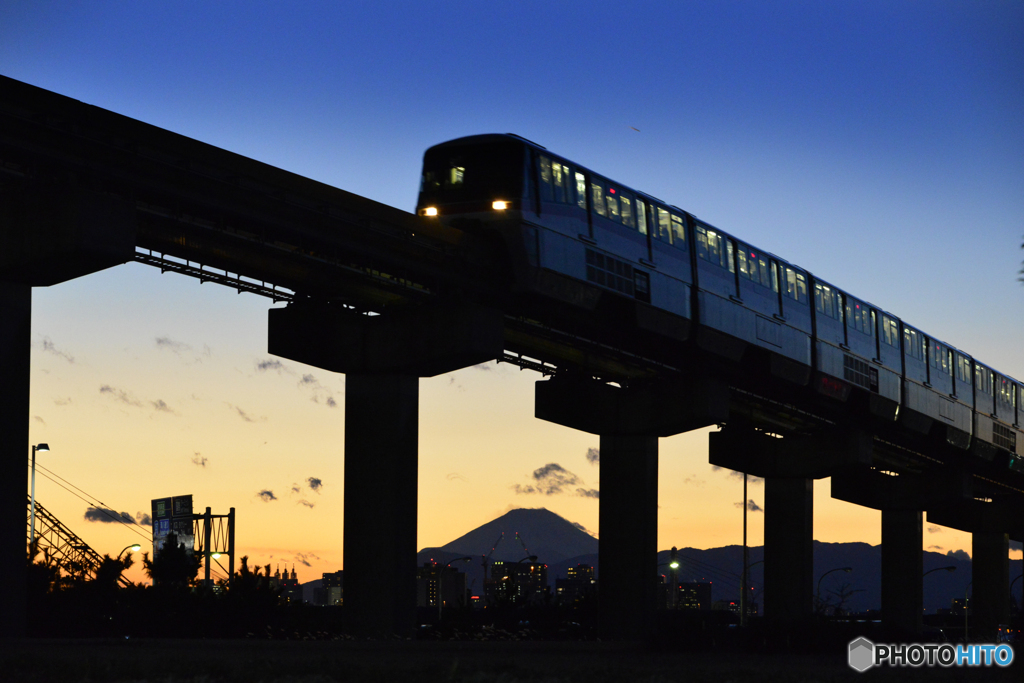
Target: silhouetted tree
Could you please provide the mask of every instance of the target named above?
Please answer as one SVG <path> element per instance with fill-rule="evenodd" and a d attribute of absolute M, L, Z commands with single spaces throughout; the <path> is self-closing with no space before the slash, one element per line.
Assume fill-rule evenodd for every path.
<path fill-rule="evenodd" d="M 153 580 L 154 586 L 162 586 L 182 589 L 187 588 L 194 583 L 201 565 L 201 560 L 178 542 L 176 534 L 171 533 L 167 537 L 159 553 L 151 560 L 147 553 L 143 553 L 143 566 L 148 576 Z"/>

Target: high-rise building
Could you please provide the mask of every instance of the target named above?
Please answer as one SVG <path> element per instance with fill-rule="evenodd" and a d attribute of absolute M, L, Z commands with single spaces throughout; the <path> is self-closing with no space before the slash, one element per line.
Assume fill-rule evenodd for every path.
<path fill-rule="evenodd" d="M 343 603 L 343 597 L 344 593 L 343 588 L 344 583 L 343 570 L 332 573 L 323 573 L 321 587 L 314 589 L 313 602 L 318 605 L 335 606 L 341 606 Z"/>
<path fill-rule="evenodd" d="M 490 567 L 491 577 L 485 584 L 485 598 L 489 604 L 525 604 L 544 601 L 547 595 L 547 565 L 542 563 L 511 562 L 495 561 Z"/>
<path fill-rule="evenodd" d="M 417 568 L 417 607 L 438 607 L 439 594 L 443 607 L 459 607 L 467 605 L 467 581 L 466 574 L 451 566 L 442 565 L 432 561 L 424 563 L 422 567 Z"/>
<path fill-rule="evenodd" d="M 556 601 L 563 605 L 574 605 L 596 594 L 597 588 L 597 582 L 594 576 L 594 568 L 587 564 L 579 564 L 575 567 L 567 568 L 567 579 L 556 579 L 555 594 Z"/>
<path fill-rule="evenodd" d="M 294 566 L 290 575 L 286 568 L 279 580 L 279 586 L 282 588 L 281 599 L 285 604 L 302 602 L 302 589 L 298 581 Z"/>

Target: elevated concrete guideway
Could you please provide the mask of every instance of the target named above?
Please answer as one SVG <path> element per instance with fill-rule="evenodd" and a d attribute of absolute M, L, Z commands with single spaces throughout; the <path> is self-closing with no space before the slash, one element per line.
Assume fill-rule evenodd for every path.
<path fill-rule="evenodd" d="M 967 493 L 951 485 L 917 504 L 918 527 L 922 509 L 978 531 L 983 556 L 995 558 L 1001 545 L 995 534 L 1022 537 L 1018 523 L 962 506 L 981 498 L 1020 510 L 1024 487 L 1020 477 L 888 425 L 873 424 L 807 390 L 754 376 L 691 346 L 625 329 L 618 320 L 521 295 L 513 288 L 511 268 L 497 243 L 65 97 L 0 77 L 0 307 L 0 430 L 0 456 L 11 468 L 27 454 L 31 291 L 133 260 L 290 303 L 270 312 L 269 351 L 347 375 L 345 565 L 351 614 L 367 633 L 401 632 L 412 626 L 411 568 L 415 558 L 418 379 L 499 357 L 556 377 L 537 386 L 537 417 L 601 435 L 603 488 L 601 500 L 602 582 L 607 597 L 601 609 L 618 616 L 609 636 L 640 634 L 649 616 L 657 521 L 657 438 L 711 424 L 727 425 L 711 441 L 712 462 L 767 477 L 766 532 L 766 611 L 784 623 L 806 616 L 809 591 L 810 488 L 815 477 L 847 477 L 856 503 L 875 506 L 886 484 L 871 475 L 882 470 L 900 474 L 913 498 L 953 471 L 967 483 Z M 10 475 L 1 491 L 0 542 L 0 577 L 9 586 L 23 585 L 20 479 Z M 366 499 L 374 471 L 382 463 L 406 484 L 395 488 L 393 499 Z M 0 608 L 0 624 L 16 633 L 25 613 L 16 587 Z M 896 536 L 912 546 L 914 518 L 901 518 Z M 903 581 L 910 559 L 896 561 L 887 581 Z M 359 597 L 378 591 L 383 609 Z M 351 506 L 381 514 L 347 514 Z M 376 573 L 381 565 L 393 566 L 393 574 Z"/>

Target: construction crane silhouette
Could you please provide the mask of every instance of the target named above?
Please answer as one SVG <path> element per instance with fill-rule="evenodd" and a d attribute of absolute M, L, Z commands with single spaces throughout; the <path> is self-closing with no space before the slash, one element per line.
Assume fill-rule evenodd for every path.
<path fill-rule="evenodd" d="M 527 547 L 523 538 L 517 531 L 516 533 L 516 539 L 519 541 L 528 557 L 532 555 Z"/>
<path fill-rule="evenodd" d="M 501 534 L 495 542 L 492 547 L 489 553 L 485 556 L 482 555 L 482 566 L 484 574 L 484 580 L 486 583 L 487 577 L 488 562 L 495 551 L 495 550 L 500 543 L 504 536 L 504 532 L 501 532 Z"/>

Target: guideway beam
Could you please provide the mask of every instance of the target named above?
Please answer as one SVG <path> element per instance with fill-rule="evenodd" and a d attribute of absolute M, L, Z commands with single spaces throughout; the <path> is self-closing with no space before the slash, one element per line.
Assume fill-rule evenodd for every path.
<path fill-rule="evenodd" d="M 970 601 L 969 638 L 974 641 L 994 642 L 1000 624 L 1007 624 L 1010 618 L 1009 567 L 1009 535 L 1019 536 L 1024 530 L 1024 519 L 1021 515 L 1019 500 L 1010 495 L 986 501 L 971 499 L 941 508 L 930 509 L 927 514 L 928 522 L 972 533 L 972 595 Z"/>
<path fill-rule="evenodd" d="M 599 516 L 600 614 L 602 637 L 619 640 L 644 640 L 653 635 L 657 585 L 658 460 L 658 438 L 724 421 L 728 416 L 728 387 L 710 381 L 683 386 L 664 386 L 622 389 L 591 380 L 556 378 L 535 383 L 535 414 L 537 418 L 600 435 L 601 486 Z"/>
<path fill-rule="evenodd" d="M 950 469 L 922 475 L 902 474 L 896 476 L 865 467 L 848 469 L 832 478 L 831 494 L 833 498 L 881 511 L 882 521 L 882 577 L 882 622 L 889 639 L 911 641 L 919 640 L 922 633 L 923 587 L 922 510 L 971 499 L 971 479 L 962 470 Z"/>
<path fill-rule="evenodd" d="M 415 628 L 418 477 L 418 382 L 420 376 L 431 376 L 497 358 L 503 351 L 503 317 L 498 311 L 478 308 L 427 307 L 390 312 L 370 318 L 339 306 L 303 303 L 269 311 L 269 353 L 333 371 L 346 373 L 344 518 L 344 602 L 346 623 L 353 632 L 370 637 L 409 636 Z"/>
<path fill-rule="evenodd" d="M 765 478 L 764 585 L 765 617 L 778 625 L 788 627 L 810 618 L 813 611 L 813 481 L 856 466 L 871 463 L 872 439 L 861 431 L 828 431 L 813 436 L 780 438 L 742 426 L 726 426 L 722 431 L 709 433 L 709 462 L 715 465 Z"/>

